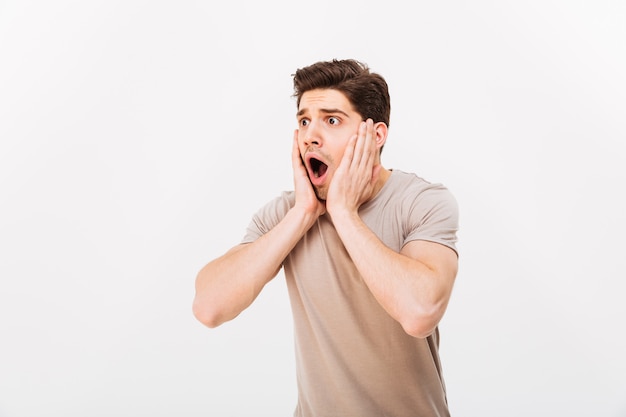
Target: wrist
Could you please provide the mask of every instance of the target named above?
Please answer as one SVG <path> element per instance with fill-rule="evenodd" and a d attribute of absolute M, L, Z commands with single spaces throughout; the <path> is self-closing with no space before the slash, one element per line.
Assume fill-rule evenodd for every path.
<path fill-rule="evenodd" d="M 296 204 L 289 212 L 288 216 L 292 217 L 295 221 L 303 225 L 306 231 L 315 223 L 320 215 L 324 213 L 322 209 L 320 212 L 319 208 L 313 208 L 303 207 Z"/>
<path fill-rule="evenodd" d="M 328 212 L 336 228 L 339 225 L 351 223 L 355 221 L 360 221 L 360 217 L 357 209 L 352 210 L 344 206 L 345 207 L 336 207 L 332 209 L 328 207 Z"/>

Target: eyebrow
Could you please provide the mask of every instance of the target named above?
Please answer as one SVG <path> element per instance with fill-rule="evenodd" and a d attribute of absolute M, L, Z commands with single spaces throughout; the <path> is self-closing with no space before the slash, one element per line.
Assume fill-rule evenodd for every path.
<path fill-rule="evenodd" d="M 348 118 L 349 116 L 347 113 L 339 109 L 334 108 L 332 109 L 322 109 L 318 110 L 322 113 L 329 114 L 336 114 L 338 113 L 343 115 Z M 303 114 L 307 112 L 307 111 L 306 107 L 297 112 L 296 116 L 300 116 Z"/>

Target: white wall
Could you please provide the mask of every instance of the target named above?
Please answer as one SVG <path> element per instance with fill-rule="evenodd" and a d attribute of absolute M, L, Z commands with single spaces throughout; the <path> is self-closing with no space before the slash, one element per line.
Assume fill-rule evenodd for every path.
<path fill-rule="evenodd" d="M 495 417 L 558 416 L 626 417 L 625 260 L 626 204 L 624 200 L 626 119 L 626 7 L 624 2 L 559 0 L 447 2 L 320 1 L 316 2 L 100 1 L 0 1 L 0 417 L 290 416 L 295 400 L 291 318 L 282 275 L 270 284 L 257 302 L 237 319 L 213 331 L 203 327 L 191 314 L 194 277 L 199 268 L 239 240 L 251 214 L 265 201 L 291 186 L 290 154 L 295 105 L 290 97 L 293 70 L 321 59 L 355 57 L 387 77 L 392 93 L 392 122 L 382 163 L 445 183 L 457 196 L 461 209 L 461 269 L 447 316 L 442 321 L 442 356 L 453 416 Z"/>

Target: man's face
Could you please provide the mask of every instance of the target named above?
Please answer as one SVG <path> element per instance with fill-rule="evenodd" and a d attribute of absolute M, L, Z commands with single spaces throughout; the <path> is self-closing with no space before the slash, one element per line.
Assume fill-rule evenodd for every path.
<path fill-rule="evenodd" d="M 363 119 L 354 109 L 344 94 L 336 90 L 328 89 L 316 89 L 305 92 L 301 97 L 297 114 L 298 126 L 298 144 L 301 156 L 308 173 L 311 182 L 320 200 L 326 200 L 329 185 L 344 153 L 346 145 L 351 137 L 357 133 L 359 126 Z"/>

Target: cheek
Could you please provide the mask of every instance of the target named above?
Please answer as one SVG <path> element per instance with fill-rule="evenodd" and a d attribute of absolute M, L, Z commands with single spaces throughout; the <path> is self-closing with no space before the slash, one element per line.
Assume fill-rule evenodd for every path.
<path fill-rule="evenodd" d="M 347 140 L 346 140 L 334 147 L 333 152 L 332 150 L 333 161 L 337 163 L 337 164 L 343 159 L 349 139 Z"/>
<path fill-rule="evenodd" d="M 328 152 L 326 155 L 327 160 L 330 166 L 334 166 L 335 170 L 340 163 L 343 157 L 344 153 L 344 149 L 334 149 L 332 150 L 328 150 Z"/>

